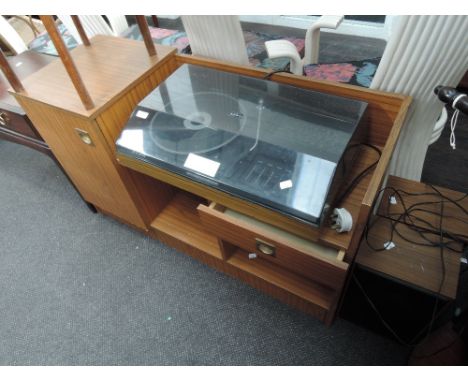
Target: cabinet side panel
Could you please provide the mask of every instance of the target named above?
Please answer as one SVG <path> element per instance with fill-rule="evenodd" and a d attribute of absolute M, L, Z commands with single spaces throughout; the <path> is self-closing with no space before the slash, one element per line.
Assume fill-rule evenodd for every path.
<path fill-rule="evenodd" d="M 95 122 L 29 99 L 17 96 L 19 102 L 51 149 L 54 154 L 84 198 L 84 199 L 100 208 L 109 212 L 135 226 L 147 229 L 129 193 L 112 160 L 108 154 L 104 139 Z M 77 129 L 86 132 L 92 140 L 92 145 L 85 144 L 77 133 Z"/>
<path fill-rule="evenodd" d="M 155 217 L 167 204 L 174 195 L 173 187 L 168 184 L 122 166 L 117 162 L 115 152 L 115 142 L 126 124 L 132 112 L 139 102 L 161 83 L 165 79 L 170 75 L 172 69 L 170 61 L 160 67 L 142 80 L 138 85 L 134 87 L 116 101 L 108 108 L 98 115 L 96 121 L 106 141 L 110 155 L 118 172 L 124 181 L 129 191 L 133 195 L 145 222 L 148 226 L 153 221 Z"/>

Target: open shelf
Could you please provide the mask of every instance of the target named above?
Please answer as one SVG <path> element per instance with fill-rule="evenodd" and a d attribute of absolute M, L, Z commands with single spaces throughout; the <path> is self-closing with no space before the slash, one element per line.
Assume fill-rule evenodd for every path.
<path fill-rule="evenodd" d="M 197 206 L 205 201 L 203 199 L 185 192 L 181 191 L 176 193 L 165 209 L 159 214 L 151 224 L 152 229 L 157 232 L 161 232 L 191 246 L 199 249 L 217 258 L 222 260 L 221 252 L 217 238 L 204 230 L 200 223 L 197 211 Z"/>
<path fill-rule="evenodd" d="M 247 252 L 239 249 L 226 261 L 231 265 L 285 291 L 314 304 L 326 310 L 329 310 L 333 301 L 335 292 L 330 289 L 294 273 L 284 269 L 259 257 L 252 260 L 248 258 Z"/>

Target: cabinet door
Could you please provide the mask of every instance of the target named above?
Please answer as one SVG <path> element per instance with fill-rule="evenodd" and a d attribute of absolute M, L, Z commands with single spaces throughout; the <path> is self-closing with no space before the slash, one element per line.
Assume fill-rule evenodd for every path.
<path fill-rule="evenodd" d="M 89 202 L 108 213 L 137 227 L 146 229 L 145 224 L 136 206 L 111 157 L 103 137 L 95 121 L 28 99 L 19 99 L 20 103 L 69 176 L 84 198 Z M 84 141 L 80 134 L 85 135 Z"/>

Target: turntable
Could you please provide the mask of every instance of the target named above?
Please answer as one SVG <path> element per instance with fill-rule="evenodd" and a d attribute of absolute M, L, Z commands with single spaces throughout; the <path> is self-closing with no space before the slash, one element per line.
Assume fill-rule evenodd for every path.
<path fill-rule="evenodd" d="M 137 105 L 116 143 L 117 151 L 121 154 L 172 172 L 189 179 L 228 193 L 234 196 L 276 211 L 315 226 L 320 226 L 347 175 L 346 163 L 353 160 L 356 144 L 362 140 L 365 133 L 362 121 L 368 103 L 262 80 L 185 63 Z"/>

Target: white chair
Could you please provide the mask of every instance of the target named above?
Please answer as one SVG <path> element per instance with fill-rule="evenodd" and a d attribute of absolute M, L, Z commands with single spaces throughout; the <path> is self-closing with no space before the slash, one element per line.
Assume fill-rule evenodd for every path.
<path fill-rule="evenodd" d="M 448 119 L 448 115 L 447 111 L 445 107 L 443 107 L 441 114 L 438 119 L 436 123 L 432 132 L 430 140 L 428 144 L 430 145 L 436 142 L 440 137 L 442 133 L 446 123 Z"/>
<path fill-rule="evenodd" d="M 413 102 L 402 129 L 401 135 L 390 165 L 390 173 L 405 178 L 420 180 L 428 145 L 436 140 L 441 133 L 447 119 L 447 114 L 442 111 L 443 105 L 432 92 L 435 86 L 441 84 L 454 87 L 460 81 L 468 66 L 468 44 L 466 44 L 466 32 L 468 28 L 468 16 L 398 16 L 379 65 L 370 85 L 371 89 L 405 94 L 413 96 Z M 291 67 L 294 74 L 302 74 L 302 62 L 297 59 L 297 55 L 288 47 L 288 53 L 292 58 Z M 269 57 L 277 56 L 274 51 L 270 53 L 275 41 L 266 42 Z M 310 47 L 310 42 L 306 47 Z"/>
<path fill-rule="evenodd" d="M 5 42 L 9 49 L 16 55 L 22 53 L 28 49 L 25 43 L 20 36 L 16 31 L 4 17 L 0 15 L 0 36 L 1 40 Z"/>
<path fill-rule="evenodd" d="M 302 60 L 294 44 L 286 40 L 277 40 L 267 41 L 265 44 L 269 58 L 275 58 L 286 57 L 290 59 L 290 69 L 292 73 L 299 75 L 303 75 L 303 66 L 306 65 L 318 63 L 320 36 L 320 30 L 324 28 L 331 29 L 337 29 L 343 20 L 344 16 L 340 15 L 335 16 L 322 16 L 306 31 L 304 51 L 304 57 Z"/>
<path fill-rule="evenodd" d="M 468 66 L 468 45 L 466 41 L 466 32 L 468 28 L 468 16 L 398 16 L 380 63 L 370 87 L 371 89 L 406 94 L 413 97 L 411 108 L 404 123 L 390 166 L 390 174 L 419 181 L 421 176 L 428 146 L 438 134 L 443 123 L 436 123 L 444 106 L 433 93 L 433 89 L 438 85 L 442 84 L 455 87 L 463 76 Z M 442 121 L 447 118 L 443 112 Z"/>
<path fill-rule="evenodd" d="M 238 16 L 181 16 L 182 21 L 190 43 L 192 54 L 225 61 L 242 65 L 249 65 L 245 42 L 239 18 Z"/>
<path fill-rule="evenodd" d="M 129 26 L 125 16 L 123 15 L 105 15 L 105 16 L 108 20 L 111 28 L 114 33 L 115 36 L 118 36 L 122 34 Z"/>
<path fill-rule="evenodd" d="M 98 34 L 103 35 L 108 35 L 119 36 L 128 26 L 125 16 L 110 15 L 106 15 L 109 21 L 109 25 L 101 15 L 80 15 L 79 18 L 84 29 L 89 39 L 90 38 Z M 79 44 L 83 43 L 70 15 L 57 15 L 62 22 Z"/>

